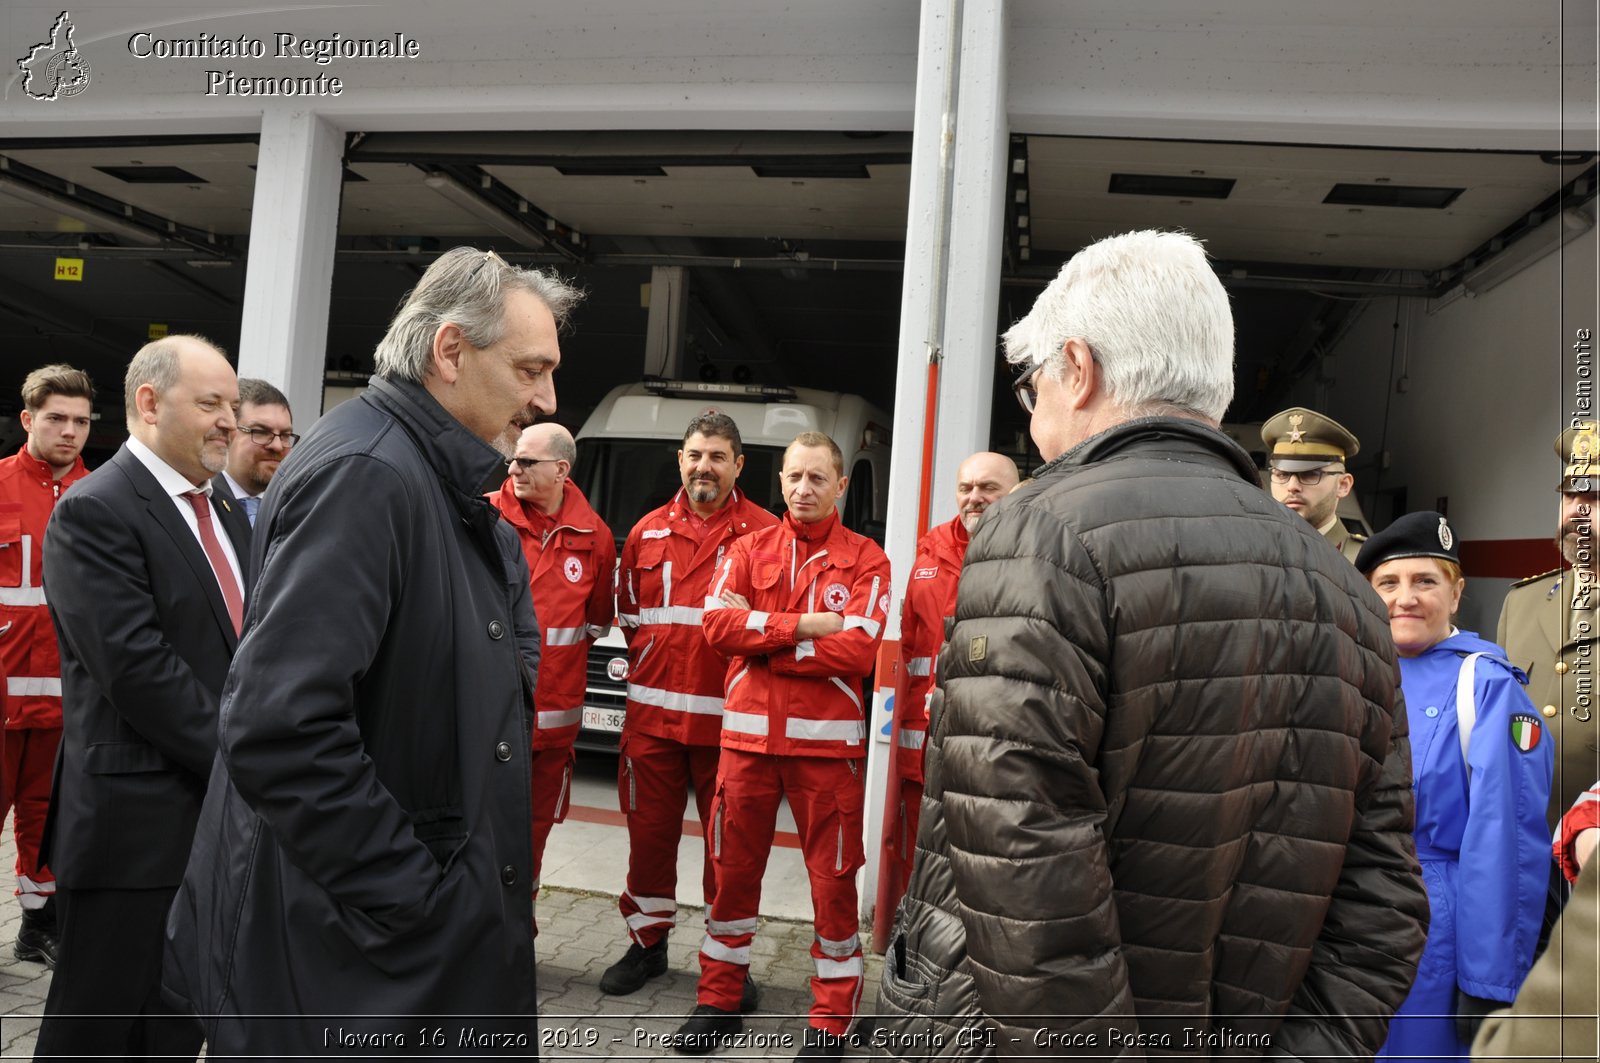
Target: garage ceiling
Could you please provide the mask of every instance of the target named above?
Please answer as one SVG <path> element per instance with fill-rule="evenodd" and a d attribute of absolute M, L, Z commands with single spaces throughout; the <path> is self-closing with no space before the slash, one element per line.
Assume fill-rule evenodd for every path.
<path fill-rule="evenodd" d="M 614 284 L 612 312 L 602 320 L 578 319 L 580 335 L 609 336 L 618 352 L 642 350 L 642 313 L 634 293 L 648 261 L 689 256 L 697 296 L 692 326 L 706 361 L 755 365 L 758 374 L 825 386 L 847 378 L 882 403 L 892 397 L 911 144 L 907 133 L 677 133 L 378 134 L 353 137 L 344 188 L 329 364 L 360 362 L 424 259 L 415 255 L 469 241 L 526 252 L 423 180 L 439 166 L 491 184 L 503 203 L 523 203 L 582 235 L 586 264 L 563 263 L 586 278 L 631 254 L 624 283 Z M 1545 161 L 1540 155 L 1030 136 L 1014 139 L 1007 222 L 1014 257 L 1001 317 L 1024 313 L 1039 280 L 1087 241 L 1130 228 L 1182 227 L 1204 238 L 1228 279 L 1265 270 L 1303 278 L 1300 292 L 1233 291 L 1240 324 L 1238 419 L 1257 416 L 1312 348 L 1333 304 L 1312 293 L 1321 282 L 1370 281 L 1391 271 L 1437 271 L 1459 262 L 1542 204 L 1590 164 L 1588 158 Z M 106 226 L 0 192 L 0 314 L 5 335 L 46 337 L 48 347 L 112 380 L 154 313 L 187 328 L 205 322 L 223 343 L 237 327 L 254 185 L 255 143 L 210 138 L 196 141 L 0 142 L 9 173 L 73 194 L 218 238 L 218 248 L 197 256 L 194 244 L 138 249 Z M 1461 189 L 1446 206 L 1422 209 L 1324 203 L 1339 183 Z M 1226 198 L 1113 193 L 1115 174 L 1233 180 Z M 113 284 L 51 284 L 51 255 L 79 248 Z M 190 183 L 128 183 L 101 168 L 176 166 L 198 179 Z M 573 392 L 579 409 L 632 367 L 613 364 Z M 717 269 L 715 259 L 773 259 L 785 270 Z M 811 268 L 833 256 L 873 269 L 819 274 Z M 12 394 L 27 364 L 0 375 L 0 403 Z M 1027 258 L 1015 255 L 1025 232 Z M 995 407 L 1003 421 L 1009 395 Z"/>

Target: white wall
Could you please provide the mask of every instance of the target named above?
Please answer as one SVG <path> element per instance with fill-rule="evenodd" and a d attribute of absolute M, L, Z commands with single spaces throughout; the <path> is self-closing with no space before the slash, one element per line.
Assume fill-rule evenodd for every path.
<path fill-rule="evenodd" d="M 1533 539 L 1554 535 L 1560 467 L 1552 443 L 1572 415 L 1575 359 L 1569 347 L 1578 328 L 1596 330 L 1597 230 L 1593 230 L 1474 299 L 1457 299 L 1430 315 L 1425 299 L 1400 299 L 1401 343 L 1390 372 L 1396 298 L 1374 299 L 1324 363 L 1324 373 L 1336 379 L 1320 394 L 1309 377 L 1287 403 L 1318 407 L 1350 428 L 1363 443 L 1355 463 L 1358 493 L 1366 493 L 1376 481 L 1385 487 L 1406 486 L 1408 510 L 1431 509 L 1439 497 L 1447 497 L 1450 521 L 1462 540 Z M 1463 626 L 1492 633 L 1508 580 L 1470 580 L 1462 614 Z M 1387 449 L 1390 467 L 1381 473 L 1371 464 Z M 1407 375 L 1408 390 L 1397 393 L 1394 381 Z"/>

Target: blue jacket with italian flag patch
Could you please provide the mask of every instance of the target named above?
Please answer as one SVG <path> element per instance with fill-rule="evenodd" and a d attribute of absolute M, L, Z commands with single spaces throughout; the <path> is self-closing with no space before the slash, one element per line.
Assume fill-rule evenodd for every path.
<path fill-rule="evenodd" d="M 1451 1016 L 1457 989 L 1475 997 L 1510 1002 L 1531 966 L 1543 915 L 1551 862 L 1545 811 L 1553 775 L 1554 742 L 1524 690 L 1525 675 L 1506 660 L 1504 649 L 1469 632 L 1455 632 L 1419 655 L 1399 660 L 1411 736 L 1416 816 L 1415 839 L 1433 916 L 1414 989 L 1395 1017 L 1383 1055 L 1465 1056 L 1465 1045 L 1456 1040 Z M 1473 691 L 1476 714 L 1464 760 L 1458 723 L 1457 688 L 1464 658 L 1471 653 L 1485 654 L 1476 660 Z"/>

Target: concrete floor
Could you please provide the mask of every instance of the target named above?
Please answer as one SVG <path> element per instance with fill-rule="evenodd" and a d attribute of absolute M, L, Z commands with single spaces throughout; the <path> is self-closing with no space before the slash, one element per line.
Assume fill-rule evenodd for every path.
<path fill-rule="evenodd" d="M 540 1050 L 541 1059 L 612 1058 L 685 1060 L 659 1045 L 694 1006 L 698 947 L 704 929 L 699 864 L 704 850 L 698 837 L 685 837 L 679 859 L 679 927 L 669 939 L 670 971 L 630 997 L 606 997 L 596 988 L 601 973 L 627 948 L 615 897 L 622 891 L 626 868 L 626 837 L 617 809 L 614 757 L 580 753 L 569 820 L 555 827 L 546 854 L 544 880 L 536 909 L 541 932 L 536 945 L 541 1029 L 551 1042 Z M 799 851 L 791 845 L 776 845 L 763 885 L 762 922 L 753 946 L 752 972 L 763 990 L 760 1010 L 746 1019 L 746 1030 L 762 1036 L 758 1046 L 722 1049 L 713 1059 L 789 1059 L 796 1052 L 810 1001 L 810 899 Z M 30 1059 L 51 973 L 41 964 L 17 961 L 11 953 L 21 915 L 8 890 L 0 890 L 0 1059 Z M 870 1014 L 876 1003 L 882 958 L 868 954 L 862 1012 Z M 9 817 L 0 840 L 0 882 L 9 883 L 16 855 Z M 780 813 L 779 832 L 795 830 L 786 808 Z"/>

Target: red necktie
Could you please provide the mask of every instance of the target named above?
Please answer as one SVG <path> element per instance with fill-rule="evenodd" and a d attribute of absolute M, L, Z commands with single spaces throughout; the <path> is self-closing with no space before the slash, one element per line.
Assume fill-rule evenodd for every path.
<path fill-rule="evenodd" d="M 223 595 L 236 636 L 240 634 L 242 628 L 243 602 L 239 587 L 215 529 L 208 497 L 199 491 L 183 495 L 196 512 L 201 542 Z"/>

